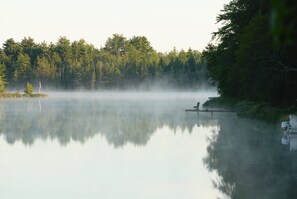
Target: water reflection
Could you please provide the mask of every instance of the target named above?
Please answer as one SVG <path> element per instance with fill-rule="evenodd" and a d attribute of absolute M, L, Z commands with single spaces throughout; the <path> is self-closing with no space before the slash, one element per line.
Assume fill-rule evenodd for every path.
<path fill-rule="evenodd" d="M 200 144 L 192 143 L 197 149 L 186 148 L 189 154 L 184 153 L 177 156 L 180 148 L 185 147 L 190 140 L 199 135 L 198 131 L 212 129 L 212 134 L 208 139 L 207 154 L 203 160 L 205 167 L 212 173 L 217 173 L 219 177 L 214 179 L 214 184 L 217 190 L 231 198 L 295 198 L 297 194 L 297 166 L 296 151 L 289 151 L 288 146 L 280 144 L 281 130 L 278 125 L 275 126 L 258 121 L 239 118 L 234 114 L 225 113 L 209 114 L 184 114 L 184 108 L 193 106 L 193 99 L 167 99 L 162 100 L 148 99 L 142 100 L 138 99 L 134 100 L 123 98 L 118 99 L 102 98 L 88 98 L 84 99 L 74 98 L 50 98 L 39 100 L 16 100 L 0 101 L 0 133 L 7 143 L 14 144 L 18 141 L 30 146 L 38 140 L 56 140 L 62 145 L 68 145 L 71 141 L 83 143 L 93 137 L 104 137 L 108 144 L 116 148 L 122 147 L 128 144 L 145 146 L 159 129 L 169 128 L 169 134 L 164 135 L 165 139 L 161 139 L 151 148 L 141 147 L 142 150 L 149 150 L 147 154 L 143 155 L 143 151 L 131 149 L 131 146 L 116 152 L 111 150 L 102 143 L 92 143 L 95 147 L 89 152 L 76 155 L 84 160 L 85 156 L 90 156 L 85 167 L 89 170 L 96 170 L 106 162 L 98 158 L 98 162 L 94 164 L 94 156 L 119 161 L 115 165 L 113 161 L 107 162 L 104 168 L 111 172 L 104 172 L 98 171 L 90 174 L 89 179 L 96 181 L 102 179 L 102 185 L 108 179 L 113 179 L 107 175 L 116 172 L 120 176 L 116 181 L 122 180 L 122 184 L 126 184 L 126 179 L 131 180 L 131 175 L 136 175 L 135 186 L 144 178 L 153 177 L 148 185 L 155 185 L 160 179 L 155 175 L 144 175 L 148 173 L 140 169 L 149 169 L 154 165 L 154 170 L 160 175 L 172 168 L 170 175 L 164 177 L 164 184 L 171 182 L 180 182 L 181 177 L 179 172 L 188 171 L 183 185 L 187 184 L 190 177 L 201 177 L 202 181 L 209 179 L 209 175 L 201 176 L 201 171 L 195 170 L 199 164 L 191 165 L 191 161 L 201 162 L 196 153 L 200 152 L 206 148 L 204 140 L 199 136 Z M 156 155 L 163 149 L 164 140 L 168 139 L 173 132 L 189 132 L 189 137 L 181 144 L 173 144 L 167 152 L 170 155 L 157 159 Z M 74 165 L 85 163 L 82 161 L 70 160 L 72 151 L 60 158 L 61 165 L 72 165 L 65 169 L 61 169 L 63 172 Z M 50 157 L 55 157 L 62 152 L 57 148 Z M 18 150 L 12 162 L 20 159 Z M 38 161 L 42 165 L 41 156 L 34 156 Z M 158 169 L 158 163 L 154 164 L 159 159 L 163 165 Z M 185 136 L 176 136 L 176 143 Z M 125 160 L 129 155 L 133 156 L 130 161 Z M 142 172 L 135 174 L 134 167 Z M 175 180 L 165 181 L 175 175 Z M 187 165 L 180 159 L 186 158 Z M 115 183 L 111 180 L 108 187 Z M 196 128 L 196 135 L 191 134 Z M 170 165 L 165 159 L 170 158 Z M 183 168 L 194 166 L 188 170 Z M 83 172 L 76 174 L 84 176 Z M 26 153 L 22 148 L 21 154 Z M 128 172 L 132 164 L 132 171 Z M 98 178 L 91 178 L 96 174 Z M 136 189 L 132 185 L 130 190 Z M 48 164 L 52 164 L 51 158 Z M 33 168 L 30 164 L 27 168 Z M 203 183 L 199 183 L 198 189 Z M 41 176 L 46 174 L 40 172 Z M 163 192 L 168 193 L 169 189 Z M 72 176 L 71 171 L 68 176 Z M 139 154 L 134 157 L 135 153 Z M 122 167 L 118 167 L 120 163 Z"/>
<path fill-rule="evenodd" d="M 187 105 L 187 101 L 184 100 L 182 104 L 173 99 L 156 100 L 152 99 L 140 100 L 134 100 L 123 98 L 119 99 L 91 98 L 82 99 L 80 98 L 48 98 L 50 99 L 22 100 L 13 100 L 1 101 L 0 108 L 0 133 L 8 143 L 13 144 L 20 139 L 26 145 L 32 145 L 36 139 L 46 140 L 49 139 L 57 139 L 61 145 L 66 145 L 72 140 L 83 143 L 89 138 L 97 134 L 104 136 L 110 144 L 116 147 L 120 147 L 130 142 L 136 145 L 145 145 L 155 131 L 165 125 L 175 132 L 178 127 L 184 130 L 188 128 L 191 134 L 193 128 L 197 123 L 197 118 L 193 117 L 185 118 L 184 109 Z M 188 99 L 189 103 L 193 103 L 193 99 Z M 200 125 L 212 125 L 208 122 Z"/>
<path fill-rule="evenodd" d="M 202 115 L 197 118 L 196 114 L 185 116 L 184 108 L 193 105 L 193 98 L 181 99 L 168 98 L 164 100 L 156 99 L 126 99 L 122 97 L 118 99 L 90 98 L 83 99 L 77 98 L 49 97 L 48 99 L 38 100 L 18 100 L 0 101 L 0 130 L 1 134 L 0 145 L 0 192 L 2 198 L 61 198 L 66 199 L 74 198 L 135 199 L 168 198 L 175 199 L 214 198 L 220 194 L 212 185 L 210 178 L 217 174 L 208 172 L 201 161 L 206 154 L 206 146 L 205 137 L 211 130 L 215 131 L 217 126 L 218 118 L 211 118 L 209 114 Z"/>
<path fill-rule="evenodd" d="M 220 178 L 214 181 L 214 185 L 223 193 L 230 198 L 283 198 L 296 198 L 297 194 L 296 186 L 297 184 L 297 164 L 296 153 L 290 152 L 286 146 L 281 145 L 280 140 L 281 132 L 279 127 L 252 120 L 242 119 L 237 119 L 224 122 L 218 119 L 219 128 L 218 132 L 214 132 L 212 137 L 209 140 L 209 146 L 207 147 L 208 155 L 204 158 L 204 162 L 207 168 L 211 171 L 217 171 Z"/>

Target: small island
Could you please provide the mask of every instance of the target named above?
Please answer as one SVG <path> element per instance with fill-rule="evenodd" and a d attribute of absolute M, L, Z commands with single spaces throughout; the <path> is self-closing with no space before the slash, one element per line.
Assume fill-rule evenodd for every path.
<path fill-rule="evenodd" d="M 39 89 L 39 93 L 33 93 L 33 85 L 31 83 L 27 82 L 25 86 L 24 93 L 17 92 L 9 93 L 11 92 L 6 92 L 5 81 L 0 81 L 0 98 L 15 98 L 32 97 L 46 97 L 49 95 L 42 93 L 41 94 Z M 41 89 L 41 86 L 40 87 Z"/>

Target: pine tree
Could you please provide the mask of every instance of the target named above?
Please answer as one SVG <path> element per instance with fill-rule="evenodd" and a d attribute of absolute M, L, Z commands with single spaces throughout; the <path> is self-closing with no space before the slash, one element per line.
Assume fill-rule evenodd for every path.
<path fill-rule="evenodd" d="M 24 92 L 25 92 L 26 95 L 32 95 L 33 93 L 33 88 L 32 84 L 31 84 L 28 82 L 27 81 L 25 88 Z"/>

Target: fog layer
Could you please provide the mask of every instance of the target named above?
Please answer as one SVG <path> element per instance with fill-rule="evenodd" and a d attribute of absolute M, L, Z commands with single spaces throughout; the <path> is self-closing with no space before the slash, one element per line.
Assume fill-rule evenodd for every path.
<path fill-rule="evenodd" d="M 28 99 L 4 100 L 0 105 L 0 115 L 1 133 L 9 143 L 13 143 L 18 140 L 22 140 L 24 144 L 32 145 L 35 139 L 58 139 L 61 144 L 65 145 L 71 140 L 83 142 L 87 139 L 99 133 L 105 136 L 109 142 L 115 146 L 121 146 L 128 142 L 140 145 L 146 143 L 149 139 L 152 133 L 165 125 L 173 129 L 179 128 L 190 129 L 196 124 L 186 121 L 184 109 L 190 108 L 199 101 L 202 102 L 206 100 L 208 96 L 213 96 L 217 94 L 213 92 L 198 92 L 194 93 L 188 92 L 110 92 L 106 91 L 104 92 L 49 92 L 47 98 L 35 99 Z"/>

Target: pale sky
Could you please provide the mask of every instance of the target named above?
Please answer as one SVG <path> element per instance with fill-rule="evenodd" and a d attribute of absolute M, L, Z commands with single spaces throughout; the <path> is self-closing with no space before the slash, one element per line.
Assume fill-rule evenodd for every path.
<path fill-rule="evenodd" d="M 108 37 L 115 33 L 122 34 L 128 38 L 135 36 L 146 36 L 155 50 L 163 52 L 170 51 L 176 46 L 177 50 L 192 48 L 201 52 L 211 39 L 211 33 L 217 30 L 216 18 L 225 3 L 231 2 L 228 0 L 0 0 L 0 22 L 1 26 L 0 37 L 0 41 L 1 47 L 7 39 L 12 38 L 19 42 L 26 36 L 30 36 L 38 43 L 43 41 L 56 43 L 60 36 L 65 36 L 72 41 L 83 38 L 88 42 L 99 48 L 104 45 Z"/>

